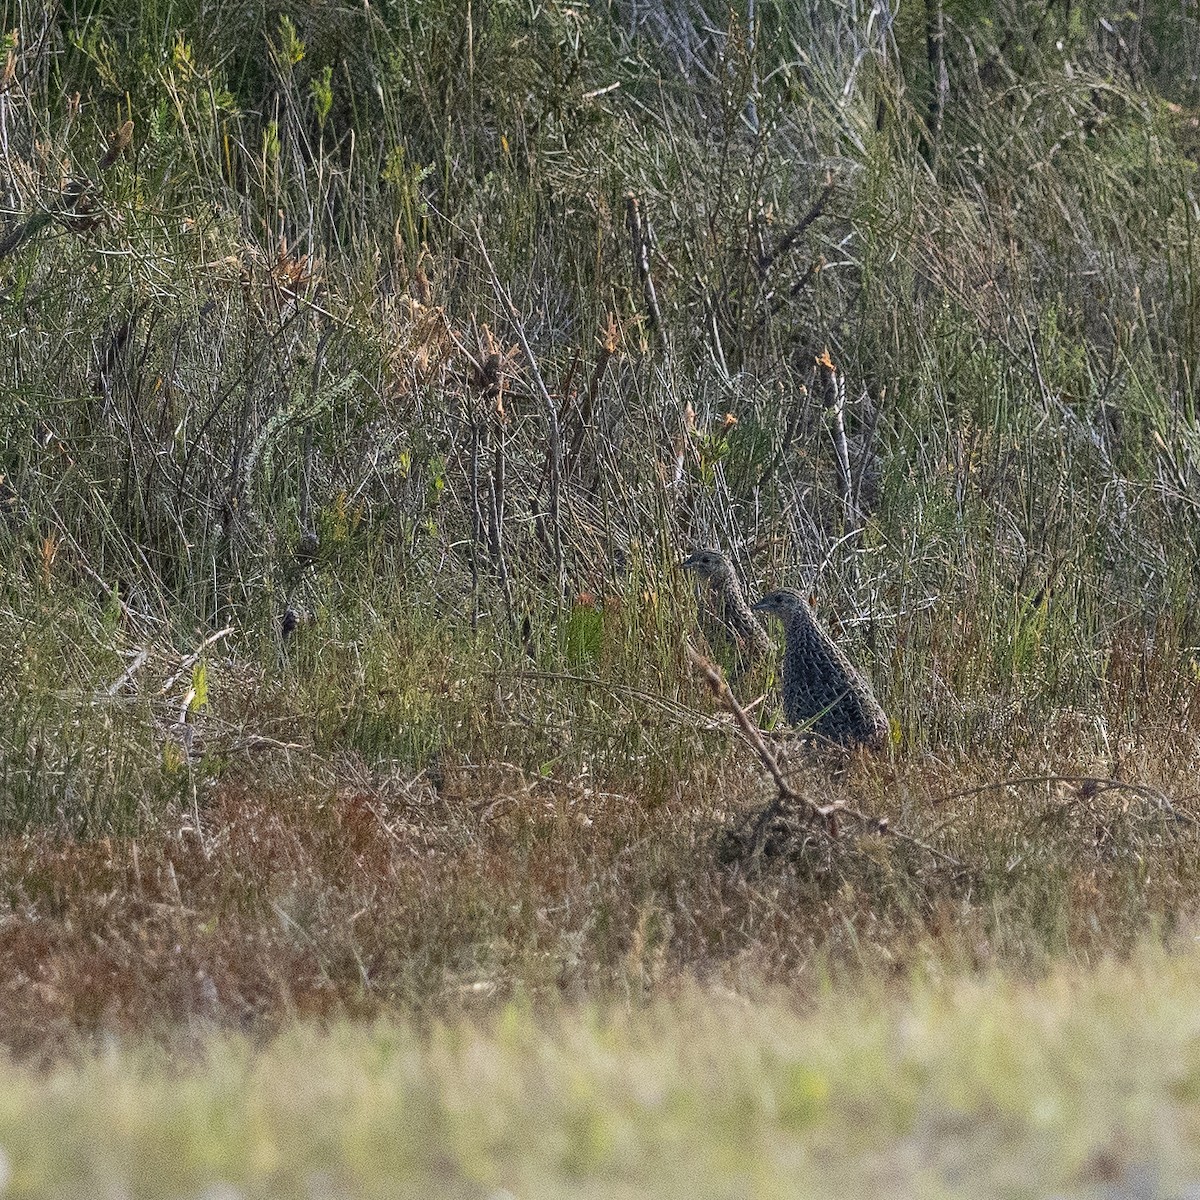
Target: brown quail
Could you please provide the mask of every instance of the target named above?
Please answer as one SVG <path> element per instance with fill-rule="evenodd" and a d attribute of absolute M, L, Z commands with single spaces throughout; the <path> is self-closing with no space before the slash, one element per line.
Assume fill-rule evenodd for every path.
<path fill-rule="evenodd" d="M 744 663 L 768 656 L 772 650 L 772 644 L 762 624 L 753 614 L 745 599 L 739 580 L 729 560 L 718 550 L 705 548 L 695 551 L 680 565 L 686 570 L 693 571 L 708 584 L 709 591 L 714 603 L 714 622 L 722 637 L 735 645 Z"/>
<path fill-rule="evenodd" d="M 790 724 L 807 726 L 816 734 L 846 746 L 861 745 L 880 750 L 887 745 L 890 737 L 890 724 L 868 681 L 837 646 L 814 616 L 803 596 L 792 589 L 772 590 L 752 606 L 752 611 L 778 617 L 784 626 L 783 703 L 785 716 Z"/>

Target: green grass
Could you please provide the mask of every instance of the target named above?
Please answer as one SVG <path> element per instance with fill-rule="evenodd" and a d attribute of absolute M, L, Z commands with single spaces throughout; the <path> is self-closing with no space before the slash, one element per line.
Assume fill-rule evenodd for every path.
<path fill-rule="evenodd" d="M 935 952 L 926 971 L 907 984 L 861 979 L 816 985 L 802 993 L 732 992 L 687 985 L 647 1006 L 566 1005 L 538 1011 L 516 1001 L 482 1022 L 298 1025 L 260 1045 L 198 1026 L 178 1042 L 176 1056 L 117 1044 L 42 1074 L 0 1064 L 0 1139 L 12 1198 L 112 1194 L 139 1197 L 214 1194 L 217 1186 L 246 1197 L 494 1195 L 764 1197 L 829 1195 L 963 1197 L 1102 1196 L 1115 1181 L 1153 1178 L 1163 1195 L 1177 1195 L 1200 1174 L 1195 1135 L 1200 1116 L 1199 960 L 1186 950 L 1053 970 L 1034 983 L 990 973 L 969 981 L 941 977 Z"/>
<path fill-rule="evenodd" d="M 1200 824 L 1200 506 L 1197 24 L 1178 6 L 904 4 L 891 23 L 833 0 L 748 7 L 402 0 L 366 6 L 81 0 L 42 19 L 14 10 L 0 53 L 0 824 L 0 1139 L 9 1195 L 196 1194 L 222 1180 L 249 1195 L 1081 1195 L 1153 1163 L 1168 1195 L 1195 1177 L 1192 1052 Z M 699 543 L 728 550 L 748 587 L 801 586 L 873 681 L 900 737 L 888 756 L 845 763 L 790 750 L 786 769 L 805 800 L 855 810 L 831 836 L 795 827 L 757 860 L 732 852 L 731 834 L 773 794 L 757 762 L 687 664 L 700 624 L 680 558 Z M 778 724 L 776 663 L 736 682 L 762 725 Z M 945 11 L 947 94 L 939 129 L 927 18 Z M 634 245 L 631 197 L 649 241 Z"/>

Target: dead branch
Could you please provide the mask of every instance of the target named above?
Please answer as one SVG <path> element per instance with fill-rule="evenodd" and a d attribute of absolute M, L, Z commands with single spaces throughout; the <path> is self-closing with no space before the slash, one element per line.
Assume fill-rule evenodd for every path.
<path fill-rule="evenodd" d="M 511 297 L 501 284 L 497 272 L 488 252 L 480 228 L 476 226 L 475 233 L 478 246 L 488 270 L 496 298 L 512 322 L 544 410 L 547 427 L 549 477 L 550 492 L 549 511 L 552 526 L 557 586 L 560 601 L 565 583 L 565 576 L 561 520 L 562 438 L 557 409 L 550 395 L 527 337 L 521 317 Z"/>
<path fill-rule="evenodd" d="M 701 674 L 718 700 L 733 716 L 743 735 L 755 751 L 776 785 L 777 794 L 756 822 L 753 837 L 753 854 L 760 853 L 764 834 L 770 822 L 789 803 L 800 807 L 807 818 L 819 818 L 825 822 L 831 833 L 835 833 L 834 817 L 843 809 L 840 803 L 824 806 L 818 805 L 795 791 L 786 780 L 775 756 L 767 746 L 760 730 L 751 720 L 733 695 L 719 668 L 688 644 L 686 649 L 689 660 Z"/>
<path fill-rule="evenodd" d="M 857 822 L 864 828 L 883 834 L 921 850 L 945 864 L 959 870 L 965 869 L 962 862 L 921 839 L 892 827 L 886 818 L 877 818 L 846 806 L 840 802 L 824 806 L 818 805 L 795 791 L 786 780 L 775 756 L 766 744 L 761 731 L 750 719 L 732 693 L 718 668 L 689 644 L 686 648 L 689 659 L 701 674 L 720 702 L 733 716 L 746 740 L 750 743 L 776 784 L 777 794 L 755 822 L 752 838 L 752 856 L 760 855 L 769 824 L 789 803 L 798 805 L 807 819 L 818 818 L 824 821 L 828 834 L 836 837 L 836 819 L 840 814 Z"/>

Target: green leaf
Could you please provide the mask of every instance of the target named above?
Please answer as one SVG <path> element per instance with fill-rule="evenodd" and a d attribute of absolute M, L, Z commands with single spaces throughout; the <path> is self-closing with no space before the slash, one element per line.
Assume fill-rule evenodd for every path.
<path fill-rule="evenodd" d="M 192 690 L 194 694 L 192 699 L 188 706 L 188 712 L 197 712 L 207 707 L 208 699 L 207 669 L 204 660 L 199 660 L 192 669 Z"/>

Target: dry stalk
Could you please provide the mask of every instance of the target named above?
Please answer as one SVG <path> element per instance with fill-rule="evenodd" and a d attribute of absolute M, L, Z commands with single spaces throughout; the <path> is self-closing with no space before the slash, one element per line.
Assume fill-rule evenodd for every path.
<path fill-rule="evenodd" d="M 480 613 L 479 576 L 479 552 L 482 542 L 485 523 L 481 502 L 480 471 L 481 437 L 480 423 L 474 412 L 472 402 L 467 400 L 467 418 L 471 436 L 471 447 L 468 476 L 471 511 L 472 534 L 469 555 L 472 583 L 472 630 L 477 628 Z"/>
<path fill-rule="evenodd" d="M 558 600 L 561 601 L 565 580 L 560 497 L 562 480 L 562 434 L 556 406 L 550 395 L 527 337 L 521 317 L 511 297 L 502 285 L 484 242 L 480 229 L 476 226 L 475 233 L 478 246 L 488 271 L 495 296 L 512 323 L 535 385 L 535 390 L 543 405 L 547 427 L 549 479 L 549 513 L 552 527 Z"/>
<path fill-rule="evenodd" d="M 150 656 L 148 647 L 142 647 L 137 653 L 130 665 L 125 670 L 106 690 L 106 695 L 111 697 L 116 695 L 125 685 L 132 682 L 135 675 L 145 664 Z"/>
<path fill-rule="evenodd" d="M 864 828 L 890 837 L 919 849 L 947 865 L 963 871 L 964 865 L 960 860 L 938 849 L 921 839 L 894 828 L 886 818 L 874 817 L 838 802 L 830 805 L 818 805 L 795 791 L 786 780 L 775 756 L 767 745 L 761 733 L 734 696 L 718 668 L 689 644 L 686 648 L 689 659 L 700 672 L 720 702 L 733 716 L 742 734 L 758 755 L 775 783 L 777 794 L 755 822 L 751 843 L 753 857 L 761 853 L 769 823 L 789 804 L 798 805 L 807 819 L 820 818 L 830 836 L 837 837 L 836 817 L 842 815 L 856 821 Z"/>
<path fill-rule="evenodd" d="M 1143 799 L 1179 823 L 1200 827 L 1200 820 L 1179 808 L 1166 794 L 1150 785 L 1138 784 L 1104 777 L 1056 774 L 1052 775 L 1026 776 L 992 781 L 938 797 L 929 801 L 930 806 L 939 806 L 952 800 L 963 799 L 1008 787 L 1055 784 L 1067 784 L 1077 787 L 1084 796 L 1097 796 L 1110 791 L 1125 792 Z M 944 822 L 940 828 L 951 822 Z"/>
<path fill-rule="evenodd" d="M 839 490 L 843 504 L 845 526 L 849 528 L 858 525 L 858 518 L 854 504 L 848 443 L 844 420 L 846 399 L 846 391 L 844 375 L 833 362 L 827 348 L 817 360 L 817 365 L 825 375 L 827 407 L 831 413 Z"/>
<path fill-rule="evenodd" d="M 663 328 L 661 313 L 650 268 L 650 233 L 647 222 L 643 220 L 640 203 L 637 197 L 631 192 L 626 194 L 626 218 L 631 238 L 635 270 L 643 289 L 647 309 L 651 326 L 656 333 L 661 333 Z"/>
<path fill-rule="evenodd" d="M 806 214 L 783 234 L 773 252 L 761 258 L 758 265 L 761 274 L 765 274 L 774 262 L 789 253 L 806 230 L 823 212 L 835 188 L 835 180 L 831 173 L 827 174 L 822 192 Z"/>
<path fill-rule="evenodd" d="M 945 56 L 945 24 L 943 0 L 927 0 L 925 7 L 925 19 L 926 51 L 930 77 L 930 93 L 928 101 L 925 134 L 923 140 L 924 157 L 932 172 L 937 172 L 938 156 L 943 129 L 946 104 L 950 86 Z"/>
<path fill-rule="evenodd" d="M 756 753 L 775 783 L 777 795 L 766 808 L 755 824 L 753 839 L 754 854 L 761 852 L 763 836 L 770 822 L 789 803 L 799 807 L 808 819 L 819 818 L 825 822 L 831 834 L 836 835 L 835 815 L 844 807 L 839 803 L 821 807 L 795 791 L 786 780 L 775 756 L 766 744 L 759 729 L 752 721 L 734 696 L 718 667 L 688 644 L 686 648 L 689 660 L 701 674 L 720 703 L 731 713 L 744 736 Z"/>
<path fill-rule="evenodd" d="M 620 344 L 618 327 L 614 316 L 609 312 L 602 335 L 600 350 L 578 413 L 569 448 L 569 464 L 573 466 L 577 461 L 583 446 L 587 431 L 592 422 L 601 384 L 610 362 L 617 352 Z"/>
<path fill-rule="evenodd" d="M 232 625 L 227 625 L 204 639 L 194 651 L 183 659 L 177 671 L 164 682 L 158 690 L 158 695 L 165 696 L 175 685 L 196 663 L 210 646 L 234 633 L 236 628 Z"/>

